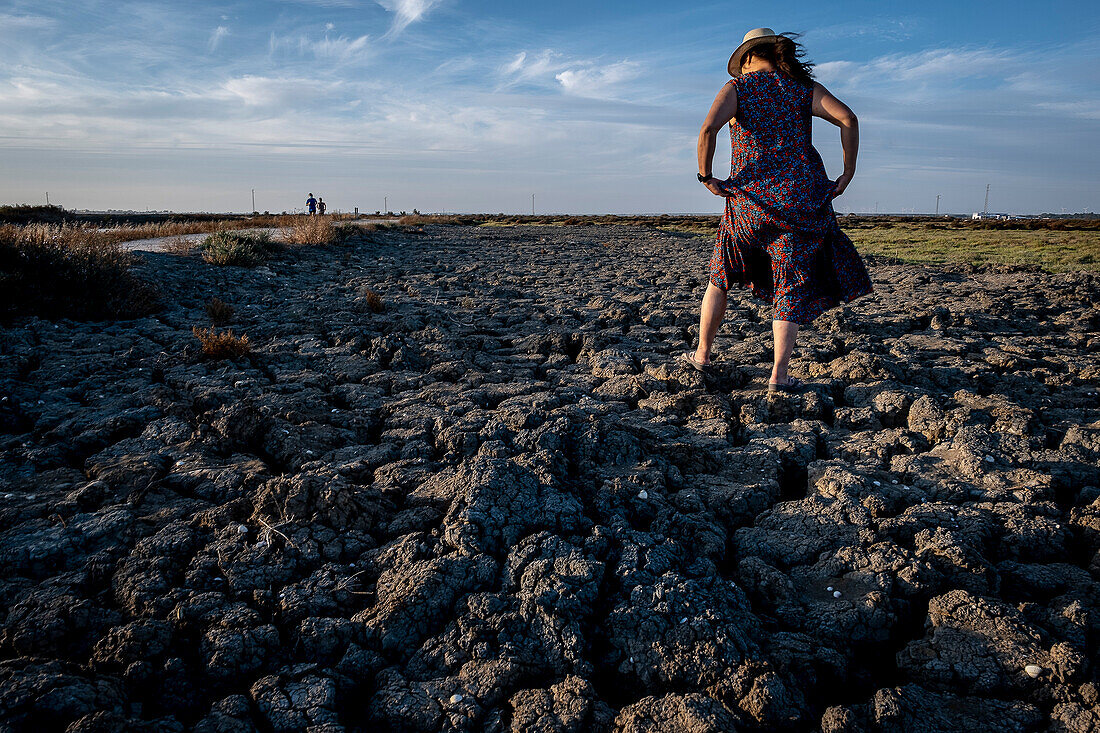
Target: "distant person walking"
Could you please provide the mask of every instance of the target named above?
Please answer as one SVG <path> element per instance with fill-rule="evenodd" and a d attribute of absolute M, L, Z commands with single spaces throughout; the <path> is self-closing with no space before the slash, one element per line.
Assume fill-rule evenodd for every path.
<path fill-rule="evenodd" d="M 312 193 L 309 193 L 307 198 L 305 202 L 309 216 L 315 215 L 316 212 L 317 202 Z"/>
<path fill-rule="evenodd" d="M 774 360 L 768 391 L 798 391 L 805 386 L 787 373 L 799 326 L 808 324 L 827 309 L 869 293 L 873 288 L 865 267 L 849 238 L 840 229 L 830 201 L 843 193 L 855 174 L 859 127 L 854 113 L 812 78 L 812 64 L 803 60 L 803 49 L 792 37 L 762 27 L 748 32 L 727 63 L 732 78 L 718 93 L 698 135 L 698 179 L 714 194 L 727 199 L 710 265 L 709 283 L 701 305 L 698 349 L 680 357 L 702 371 L 710 362 L 714 339 L 726 309 L 727 291 L 731 285 L 748 286 L 754 295 L 773 305 Z M 820 156 L 811 143 L 811 116 L 820 117 L 841 128 L 844 171 L 834 182 L 828 178 Z M 720 181 L 711 175 L 717 132 L 729 122 L 732 145 L 732 169 L 730 178 Z"/>
<path fill-rule="evenodd" d="M 318 209 L 320 215 L 324 215 L 326 211 L 327 207 L 323 199 L 319 198 L 317 203 Z"/>

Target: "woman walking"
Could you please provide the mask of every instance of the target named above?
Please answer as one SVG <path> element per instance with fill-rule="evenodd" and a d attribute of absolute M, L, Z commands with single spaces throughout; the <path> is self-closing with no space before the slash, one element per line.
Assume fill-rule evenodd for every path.
<path fill-rule="evenodd" d="M 799 391 L 805 385 L 788 375 L 788 364 L 799 326 L 809 324 L 825 310 L 871 292 L 872 286 L 864 265 L 849 238 L 840 229 L 830 201 L 844 191 L 855 173 L 859 130 L 855 114 L 812 78 L 812 64 L 803 60 L 803 49 L 792 38 L 762 27 L 748 32 L 729 60 L 728 71 L 733 78 L 719 92 L 700 131 L 698 146 L 699 180 L 714 194 L 727 199 L 710 265 L 710 279 L 701 307 L 698 349 L 681 357 L 702 371 L 710 362 L 714 338 L 725 311 L 729 286 L 748 286 L 754 295 L 773 305 L 774 363 L 768 391 Z M 811 144 L 811 115 L 825 119 L 840 127 L 845 171 L 834 181 L 828 179 L 820 156 Z M 732 169 L 730 178 L 721 181 L 710 175 L 718 130 L 729 122 L 732 142 Z"/>

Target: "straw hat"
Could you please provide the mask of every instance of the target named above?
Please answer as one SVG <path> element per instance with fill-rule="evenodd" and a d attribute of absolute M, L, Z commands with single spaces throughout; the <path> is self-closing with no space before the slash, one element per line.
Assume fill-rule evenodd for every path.
<path fill-rule="evenodd" d="M 755 46 L 770 43 L 774 43 L 779 36 L 771 28 L 758 28 L 748 31 L 745 35 L 742 42 L 733 53 L 728 63 L 728 71 L 731 76 L 736 77 L 741 75 L 740 68 L 742 59 L 745 53 Z"/>

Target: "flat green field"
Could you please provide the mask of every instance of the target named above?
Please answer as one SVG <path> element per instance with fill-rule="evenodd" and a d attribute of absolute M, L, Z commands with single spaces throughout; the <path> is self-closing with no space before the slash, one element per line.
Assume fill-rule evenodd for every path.
<path fill-rule="evenodd" d="M 846 230 L 861 253 L 896 258 L 904 262 L 1035 265 L 1052 272 L 1072 270 L 1100 270 L 1100 231 L 1017 230 L 943 229 L 919 225 L 902 224 L 888 227 L 860 227 Z"/>

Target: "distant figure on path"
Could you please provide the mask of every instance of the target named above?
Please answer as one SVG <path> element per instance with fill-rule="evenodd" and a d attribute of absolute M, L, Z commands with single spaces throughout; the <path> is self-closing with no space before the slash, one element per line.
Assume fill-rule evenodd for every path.
<path fill-rule="evenodd" d="M 873 288 L 865 267 L 849 238 L 840 229 L 830 201 L 843 193 L 855 173 L 858 144 L 858 125 L 855 113 L 812 78 L 812 63 L 802 60 L 804 49 L 790 37 L 762 27 L 748 32 L 729 60 L 728 71 L 733 78 L 718 92 L 698 137 L 698 179 L 714 194 L 727 199 L 710 265 L 709 283 L 701 305 L 699 345 L 680 357 L 703 372 L 710 361 L 714 339 L 725 312 L 729 286 L 748 286 L 754 295 L 773 305 L 774 366 L 769 381 L 769 392 L 802 390 L 805 385 L 787 372 L 799 325 L 808 324 L 827 309 L 869 293 Z M 821 117 L 840 127 L 845 171 L 834 181 L 829 180 L 820 156 L 811 143 L 811 116 Z M 732 144 L 732 169 L 730 178 L 720 181 L 711 175 L 717 132 L 729 122 Z"/>
<path fill-rule="evenodd" d="M 323 200 L 319 198 L 317 203 L 318 209 L 320 215 L 324 215 L 327 207 Z"/>
<path fill-rule="evenodd" d="M 308 211 L 308 214 L 312 216 L 316 213 L 317 200 L 314 197 L 312 193 L 309 193 L 305 203 Z"/>

